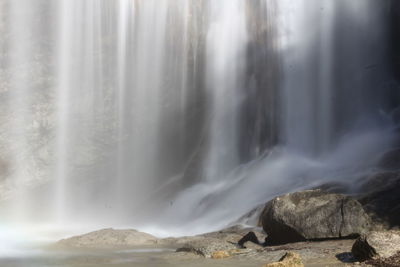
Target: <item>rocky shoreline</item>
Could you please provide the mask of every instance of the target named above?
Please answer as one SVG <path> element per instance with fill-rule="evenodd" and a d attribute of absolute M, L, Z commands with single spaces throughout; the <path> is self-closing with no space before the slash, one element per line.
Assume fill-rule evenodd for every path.
<path fill-rule="evenodd" d="M 299 255 L 306 266 L 339 266 L 355 262 L 351 255 L 351 248 L 354 241 L 350 239 L 342 240 L 331 240 L 316 242 L 307 241 L 303 242 L 298 242 L 282 245 L 264 247 L 250 242 L 245 243 L 246 248 L 240 248 L 237 243 L 243 235 L 249 231 L 254 231 L 261 240 L 266 235 L 261 228 L 247 228 L 236 226 L 219 231 L 195 236 L 188 237 L 157 239 L 151 239 L 150 243 L 146 240 L 142 245 L 137 242 L 129 243 L 126 240 L 131 240 L 132 234 L 140 239 L 139 235 L 148 236 L 148 234 L 139 232 L 132 230 L 125 230 L 105 229 L 84 235 L 62 240 L 53 246 L 53 249 L 86 250 L 97 250 L 101 249 L 108 250 L 141 248 L 145 247 L 150 248 L 167 249 L 174 249 L 162 255 L 160 260 L 171 261 L 194 262 L 206 260 L 229 263 L 233 266 L 261 266 L 265 264 L 279 261 L 287 252 L 294 252 Z M 118 239 L 125 235 L 125 238 Z"/>
<path fill-rule="evenodd" d="M 400 266 L 399 256 L 400 246 L 400 231 L 382 230 L 381 224 L 377 225 L 364 210 L 363 206 L 355 199 L 344 195 L 318 190 L 309 190 L 287 194 L 274 198 L 266 204 L 259 217 L 260 225 L 256 227 L 233 226 L 220 231 L 193 236 L 174 238 L 157 238 L 151 235 L 133 230 L 126 230 L 104 229 L 59 241 L 52 248 L 57 249 L 105 249 L 109 250 L 133 248 L 149 248 L 168 249 L 169 253 L 164 253 L 159 260 L 190 261 L 197 261 L 203 259 L 217 260 L 237 266 L 345 266 L 353 265 L 390 266 Z"/>

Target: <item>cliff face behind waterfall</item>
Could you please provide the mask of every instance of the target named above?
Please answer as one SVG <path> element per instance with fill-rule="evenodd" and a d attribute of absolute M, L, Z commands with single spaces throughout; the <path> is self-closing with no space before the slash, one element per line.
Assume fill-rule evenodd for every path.
<path fill-rule="evenodd" d="M 397 109 L 400 105 L 400 49 L 400 4 L 395 0 L 374 1 L 370 0 L 302 0 L 292 4 L 290 0 L 219 0 L 186 1 L 128 0 L 57 0 L 0 0 L 0 198 L 2 210 L 10 220 L 25 218 L 53 219 L 76 215 L 86 219 L 92 216 L 102 219 L 112 217 L 121 222 L 141 221 L 156 214 L 169 214 L 171 222 L 201 217 L 208 212 L 218 221 L 218 214 L 234 219 L 277 193 L 319 183 L 326 172 L 329 182 L 346 180 L 342 176 L 357 178 L 366 174 L 358 171 L 374 167 L 374 161 L 363 157 L 369 153 L 380 153 L 394 146 L 390 130 L 398 122 Z M 39 217 L 35 208 L 39 206 L 44 207 Z M 236 211 L 223 208 L 235 205 Z M 358 142 L 358 148 L 346 148 Z"/>
<path fill-rule="evenodd" d="M 0 30 L 1 34 L 0 45 L 0 86 L 1 104 L 0 119 L 1 127 L 0 140 L 1 154 L 0 158 L 2 199 L 9 197 L 10 192 L 18 186 L 25 186 L 13 180 L 17 176 L 29 177 L 23 183 L 35 185 L 49 180 L 50 173 L 47 167 L 51 162 L 52 153 L 51 148 L 54 138 L 55 118 L 54 88 L 55 80 L 51 70 L 52 66 L 52 54 L 54 41 L 48 33 L 55 29 L 47 23 L 52 16 L 50 6 L 44 1 L 37 2 L 37 11 L 15 8 L 11 11 L 10 1 L 0 1 Z M 17 34 L 25 26 L 17 21 L 40 13 L 31 23 L 34 30 L 25 29 L 24 33 Z M 24 135 L 24 142 L 19 138 Z M 29 53 L 24 49 L 29 48 Z"/>

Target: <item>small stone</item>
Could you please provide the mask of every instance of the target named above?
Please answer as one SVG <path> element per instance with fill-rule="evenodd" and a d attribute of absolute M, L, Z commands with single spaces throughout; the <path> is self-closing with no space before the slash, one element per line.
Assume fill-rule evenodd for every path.
<path fill-rule="evenodd" d="M 304 267 L 300 255 L 296 253 L 292 252 L 288 252 L 278 261 L 280 262 L 276 262 L 268 264 L 263 265 L 262 267 Z"/>
<path fill-rule="evenodd" d="M 216 251 L 212 253 L 211 258 L 214 259 L 222 259 L 230 257 L 230 254 L 226 251 Z"/>

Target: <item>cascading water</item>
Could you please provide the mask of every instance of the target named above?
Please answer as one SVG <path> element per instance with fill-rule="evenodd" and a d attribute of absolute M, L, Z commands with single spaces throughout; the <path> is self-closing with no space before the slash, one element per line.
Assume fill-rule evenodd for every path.
<path fill-rule="evenodd" d="M 207 72 L 206 76 L 210 99 L 210 116 L 209 151 L 204 166 L 206 178 L 212 180 L 218 180 L 239 164 L 238 145 L 239 122 L 238 117 L 240 110 L 240 103 L 243 91 L 241 90 L 244 86 L 245 52 L 247 37 L 245 13 L 245 1 L 226 1 L 210 2 L 208 7 L 209 13 L 209 21 L 207 39 Z"/>
<path fill-rule="evenodd" d="M 331 182 L 346 183 L 348 188 L 372 169 L 379 154 L 389 148 L 392 138 L 390 121 L 386 116 L 389 93 L 383 91 L 385 81 L 391 79 L 385 41 L 388 37 L 385 15 L 390 1 L 356 0 L 256 0 L 203 0 L 117 0 L 40 0 L 35 7 L 28 0 L 0 0 L 1 63 L 0 76 L 0 95 L 6 103 L 0 110 L 0 146 L 4 153 L 0 157 L 1 223 L 32 222 L 61 225 L 117 226 L 129 226 L 161 234 L 191 234 L 216 229 L 227 225 L 277 194 Z"/>
<path fill-rule="evenodd" d="M 393 137 L 390 131 L 390 124 L 381 113 L 385 105 L 381 90 L 388 78 L 385 66 L 387 59 L 386 51 L 380 40 L 385 40 L 386 36 L 383 17 L 386 6 L 376 5 L 370 1 L 357 1 L 349 6 L 346 1 L 308 1 L 267 1 L 266 6 L 274 9 L 265 19 L 276 27 L 275 38 L 271 40 L 277 43 L 273 52 L 279 55 L 281 72 L 273 79 L 280 79 L 279 85 L 277 113 L 281 119 L 278 124 L 278 143 L 265 151 L 263 155 L 243 164 L 239 162 L 226 173 L 201 182 L 183 191 L 174 201 L 175 207 L 171 207 L 163 217 L 170 218 L 171 227 L 180 234 L 208 231 L 211 224 L 216 229 L 223 227 L 272 197 L 290 191 L 318 186 L 322 184 L 335 183 L 344 184 L 351 193 L 355 181 L 368 175 L 382 152 L 389 148 Z M 218 154 L 211 149 L 212 155 L 222 160 L 218 166 L 224 167 L 224 161 L 238 155 L 233 150 L 228 155 Z M 359 53 L 365 38 L 369 38 L 369 47 L 361 50 L 361 53 L 367 53 L 369 49 L 374 51 L 374 56 L 365 57 Z M 222 143 L 224 149 L 229 149 L 230 134 L 225 134 Z M 373 71 L 365 70 L 376 61 L 383 66 Z M 217 108 L 223 107 L 224 100 L 229 99 L 229 93 L 225 92 Z M 242 112 L 240 101 L 231 115 Z M 220 124 L 220 131 L 233 129 L 224 124 L 227 120 Z M 229 76 L 229 82 L 237 76 L 253 75 L 243 73 Z M 242 35 L 240 29 L 235 31 L 237 41 Z M 219 34 L 219 42 L 223 43 L 225 35 Z M 234 95 L 240 99 L 242 91 L 238 90 Z M 208 164 L 205 168 L 213 169 L 213 164 Z M 220 25 L 220 31 L 229 32 Z M 185 226 L 180 225 L 180 220 L 186 222 Z M 371 7 L 376 11 L 371 17 Z M 224 15 L 217 15 L 219 19 L 223 20 Z M 235 86 L 229 85 L 230 90 L 234 90 Z M 347 28 L 342 28 L 342 20 Z M 340 68 L 346 68 L 346 72 L 342 72 Z M 249 129 L 238 129 L 236 133 L 241 131 Z M 272 36 L 275 32 L 266 32 Z M 264 91 L 269 88 L 257 88 Z M 315 26 L 315 21 L 322 22 Z M 357 37 L 348 38 L 349 34 Z M 339 50 L 344 45 L 346 50 Z M 369 76 L 361 78 L 361 74 Z M 172 227 L 179 224 L 178 229 Z M 250 31 L 248 35 L 256 34 Z M 225 77 L 223 72 L 219 77 Z"/>
<path fill-rule="evenodd" d="M 285 11 L 283 24 L 287 26 L 290 32 L 285 39 L 286 51 L 283 56 L 283 72 L 285 76 L 283 80 L 282 103 L 284 116 L 282 133 L 285 144 L 292 149 L 311 154 L 330 152 L 338 139 L 336 135 L 338 131 L 348 133 L 362 120 L 375 120 L 381 103 L 382 85 L 385 80 L 385 67 L 386 55 L 385 44 L 381 44 L 378 40 L 385 40 L 384 13 L 385 5 L 376 5 L 370 1 L 355 1 L 350 4 L 340 1 L 298 1 L 294 4 L 282 0 L 281 7 L 294 8 L 289 16 Z M 367 70 L 369 65 L 382 64 L 373 71 Z M 316 21 L 320 21 L 319 25 L 311 26 Z M 302 9 L 308 12 L 297 12 Z M 375 11 L 371 12 L 372 7 Z"/>

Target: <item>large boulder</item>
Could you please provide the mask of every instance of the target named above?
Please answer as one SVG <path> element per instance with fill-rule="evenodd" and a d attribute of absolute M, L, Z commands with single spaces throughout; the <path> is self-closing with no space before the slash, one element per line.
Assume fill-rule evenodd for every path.
<path fill-rule="evenodd" d="M 268 242 L 272 244 L 281 244 L 308 240 L 331 239 L 338 238 L 355 237 L 367 232 L 370 230 L 371 224 L 370 219 L 359 202 L 356 200 L 344 195 L 326 192 L 319 190 L 309 190 L 306 191 L 287 194 L 275 198 L 267 203 L 261 216 L 263 228 L 268 233 Z"/>
<path fill-rule="evenodd" d="M 380 258 L 382 259 L 389 258 L 397 254 L 400 250 L 400 231 L 371 231 L 370 233 L 361 236 L 357 239 L 352 248 L 352 253 L 355 259 L 362 262 L 367 260 Z"/>

